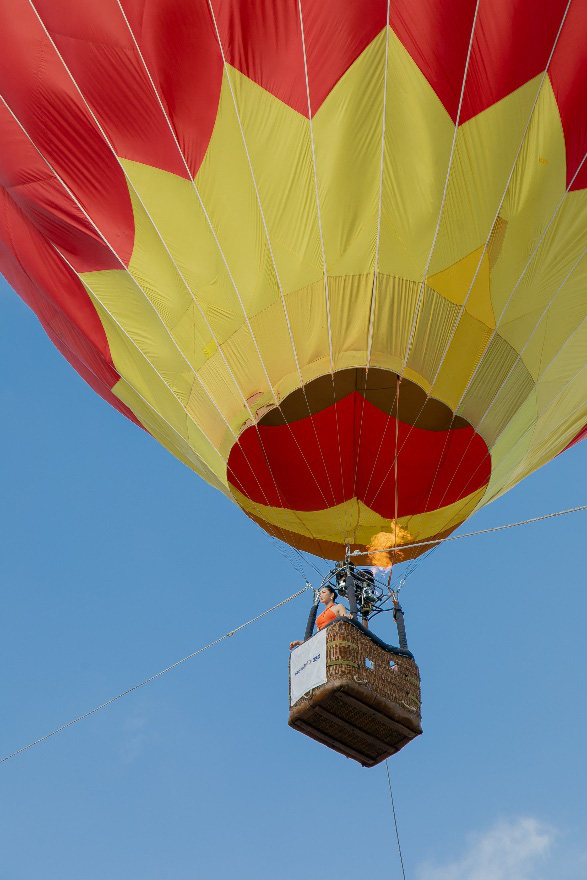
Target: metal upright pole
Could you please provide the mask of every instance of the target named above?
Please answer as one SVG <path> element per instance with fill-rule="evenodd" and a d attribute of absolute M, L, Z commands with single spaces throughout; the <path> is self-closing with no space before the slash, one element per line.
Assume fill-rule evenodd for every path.
<path fill-rule="evenodd" d="M 399 647 L 408 651 L 408 646 L 403 611 L 398 601 L 393 599 L 393 604 L 394 608 L 393 613 L 394 619 L 396 623 L 398 633 Z"/>
<path fill-rule="evenodd" d="M 351 616 L 354 620 L 358 620 L 358 611 L 355 586 L 355 579 L 349 569 L 347 569 L 346 579 L 345 583 L 347 599 L 348 599 L 350 608 Z"/>

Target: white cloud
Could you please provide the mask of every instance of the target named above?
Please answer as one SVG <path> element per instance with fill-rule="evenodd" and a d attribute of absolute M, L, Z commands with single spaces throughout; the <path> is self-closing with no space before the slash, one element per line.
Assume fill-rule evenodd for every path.
<path fill-rule="evenodd" d="M 461 858 L 443 865 L 428 863 L 421 865 L 417 873 L 419 880 L 539 880 L 539 869 L 551 847 L 555 836 L 554 829 L 533 818 L 527 817 L 521 817 L 508 821 L 500 821 L 484 833 L 470 835 L 465 851 Z"/>

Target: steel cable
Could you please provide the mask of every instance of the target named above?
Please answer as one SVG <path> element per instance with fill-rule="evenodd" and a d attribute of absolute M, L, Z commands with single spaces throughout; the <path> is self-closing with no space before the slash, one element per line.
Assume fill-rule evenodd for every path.
<path fill-rule="evenodd" d="M 217 645 L 281 607 L 306 592 L 310 587 L 305 587 L 253 618 L 206 645 L 200 648 L 146 679 L 136 684 L 96 707 L 64 724 L 47 734 L 35 740 L 0 759 L 0 764 L 4 763 L 20 754 L 52 737 L 79 722 L 93 715 L 117 701 L 150 683 L 189 660 Z"/>

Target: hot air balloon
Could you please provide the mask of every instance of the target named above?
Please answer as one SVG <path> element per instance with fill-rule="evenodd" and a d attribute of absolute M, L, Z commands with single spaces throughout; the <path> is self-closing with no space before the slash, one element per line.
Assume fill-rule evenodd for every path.
<path fill-rule="evenodd" d="M 443 539 L 478 510 L 587 433 L 586 386 L 587 105 L 587 12 L 582 2 L 377 0 L 106 0 L 94 5 L 68 0 L 1 0 L 0 111 L 0 272 L 35 312 L 53 342 L 92 388 L 277 538 L 329 560 L 363 554 L 362 563 L 387 564 L 423 553 L 422 542 Z"/>
<path fill-rule="evenodd" d="M 106 0 L 97 7 L 68 0 L 4 0 L 0 8 L 4 39 L 0 70 L 1 272 L 39 317 L 51 340 L 91 386 L 273 535 L 324 558 L 402 544 L 409 559 L 409 544 L 446 536 L 476 511 L 585 434 L 586 167 L 585 78 L 586 12 L 581 3 L 504 3 L 332 0 L 221 0 Z"/>

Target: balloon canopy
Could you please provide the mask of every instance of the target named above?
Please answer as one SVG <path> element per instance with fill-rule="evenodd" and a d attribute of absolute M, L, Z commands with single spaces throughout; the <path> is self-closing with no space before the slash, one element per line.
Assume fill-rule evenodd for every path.
<path fill-rule="evenodd" d="M 565 0 L 344 0 L 99 0 L 1 0 L 0 111 L 0 271 L 38 316 L 53 343 L 98 393 L 234 502 L 265 530 L 299 548 L 333 559 L 352 549 L 405 546 L 404 558 L 422 551 L 408 544 L 442 536 L 586 433 L 587 178 L 586 5 Z"/>

